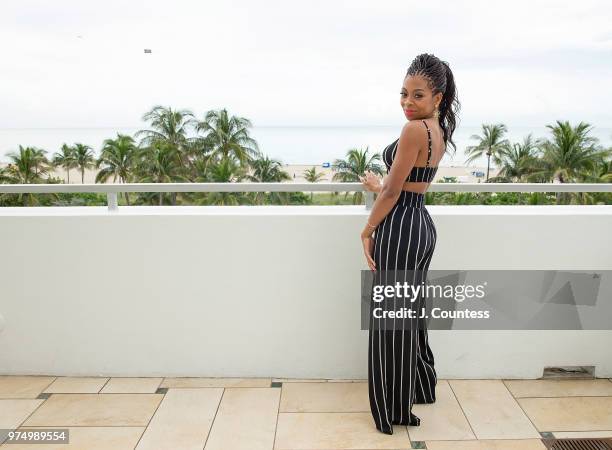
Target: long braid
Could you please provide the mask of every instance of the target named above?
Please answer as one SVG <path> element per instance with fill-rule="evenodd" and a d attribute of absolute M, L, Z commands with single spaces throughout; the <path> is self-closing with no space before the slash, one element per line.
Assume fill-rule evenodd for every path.
<path fill-rule="evenodd" d="M 426 79 L 430 88 L 434 95 L 439 92 L 443 93 L 442 99 L 439 105 L 440 114 L 438 119 L 443 132 L 443 136 L 445 144 L 449 143 L 456 150 L 456 146 L 452 138 L 457 125 L 458 113 L 461 106 L 457 96 L 457 89 L 454 80 L 453 74 L 447 62 L 441 60 L 432 54 L 423 53 L 418 55 L 412 62 L 407 71 L 406 76 L 420 75 Z"/>

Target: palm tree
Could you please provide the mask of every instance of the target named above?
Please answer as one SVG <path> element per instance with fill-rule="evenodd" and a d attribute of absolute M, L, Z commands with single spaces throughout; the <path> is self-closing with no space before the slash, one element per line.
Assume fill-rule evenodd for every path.
<path fill-rule="evenodd" d="M 104 141 L 100 156 L 95 164 L 97 168 L 103 167 L 97 174 L 95 180 L 96 183 L 105 183 L 111 176 L 114 182 L 119 178 L 120 183 L 127 183 L 131 177 L 138 150 L 132 137 L 118 133 L 116 139 L 107 139 Z M 127 205 L 130 205 L 128 192 L 124 192 Z"/>
<path fill-rule="evenodd" d="M 51 162 L 46 158 L 47 151 L 36 147 L 30 147 L 32 150 L 32 159 L 34 163 L 34 167 L 35 175 L 39 176 L 39 170 L 41 175 L 48 173 L 51 168 Z"/>
<path fill-rule="evenodd" d="M 182 167 L 188 167 L 190 163 L 190 152 L 191 148 L 190 143 L 193 139 L 188 137 L 188 130 L 197 123 L 193 114 L 190 110 L 185 109 L 179 110 L 174 110 L 170 107 L 165 107 L 158 105 L 143 115 L 143 120 L 150 123 L 150 129 L 142 130 L 138 131 L 135 135 L 136 138 L 142 137 L 140 144 L 143 149 L 150 148 L 154 142 L 163 142 L 165 147 L 171 149 L 179 156 Z M 176 204 L 176 192 L 171 193 L 172 204 Z"/>
<path fill-rule="evenodd" d="M 595 169 L 592 176 L 587 176 L 584 181 L 587 182 L 612 183 L 612 159 L 605 160 L 607 159 L 604 156 L 597 161 Z M 607 155 L 608 157 L 612 156 L 612 147 L 606 150 Z"/>
<path fill-rule="evenodd" d="M 236 162 L 233 157 L 229 157 L 209 166 L 207 172 L 197 181 L 208 182 L 213 182 L 234 183 L 242 181 L 246 176 L 245 169 Z M 211 192 L 207 199 L 206 204 L 215 205 L 237 205 L 249 203 L 249 197 L 239 192 Z"/>
<path fill-rule="evenodd" d="M 605 156 L 596 159 L 594 169 L 581 178 L 580 182 L 591 183 L 612 183 L 612 159 L 605 159 L 612 157 L 612 148 L 608 148 L 607 150 L 604 150 Z M 581 204 L 609 204 L 609 198 L 612 196 L 608 193 L 578 192 L 579 193 L 574 193 L 578 203 Z"/>
<path fill-rule="evenodd" d="M 96 161 L 91 147 L 87 145 L 79 143 L 75 143 L 73 148 L 74 150 L 74 156 L 75 162 L 76 167 L 80 169 L 81 173 L 81 179 L 82 185 L 84 182 L 84 174 L 86 169 L 93 168 L 96 166 Z"/>
<path fill-rule="evenodd" d="M 43 180 L 41 175 L 47 174 L 50 168 L 47 160 L 44 155 L 47 151 L 34 147 L 24 147 L 19 144 L 19 152 L 10 152 L 6 155 L 13 161 L 7 167 L 8 176 L 12 179 L 11 183 L 16 184 L 20 184 L 39 183 Z"/>
<path fill-rule="evenodd" d="M 318 172 L 317 173 L 315 165 L 310 169 L 304 170 L 303 174 L 305 179 L 307 182 L 316 183 L 325 176 L 324 172 Z M 311 197 L 310 195 L 311 201 L 312 203 L 313 199 L 313 193 L 311 190 Z"/>
<path fill-rule="evenodd" d="M 69 146 L 65 142 L 61 147 L 60 152 L 54 154 L 53 161 L 53 166 L 63 168 L 67 173 L 67 183 L 70 184 L 70 170 L 77 167 L 75 158 L 74 153 L 74 148 Z"/>
<path fill-rule="evenodd" d="M 332 163 L 332 168 L 336 173 L 332 176 L 332 181 L 345 182 L 360 182 L 360 177 L 364 175 L 367 170 L 381 176 L 384 174 L 382 166 L 376 162 L 381 160 L 380 154 L 374 154 L 370 157 L 368 157 L 369 150 L 367 146 L 364 151 L 354 148 L 347 150 L 347 160 L 337 159 Z M 360 204 L 363 200 L 363 193 L 360 191 L 354 193 L 353 198 L 353 204 Z M 346 192 L 345 197 L 348 196 L 348 192 Z"/>
<path fill-rule="evenodd" d="M 226 109 L 219 110 L 211 110 L 206 113 L 203 121 L 199 122 L 196 126 L 196 131 L 204 133 L 202 139 L 206 146 L 210 148 L 215 158 L 222 160 L 233 156 L 242 166 L 248 165 L 259 153 L 259 149 L 256 141 L 249 136 L 249 129 L 253 124 L 246 118 L 234 116 L 229 117 Z"/>
<path fill-rule="evenodd" d="M 482 156 L 484 152 L 487 156 L 487 170 L 485 183 L 489 181 L 490 165 L 491 157 L 497 165 L 501 164 L 500 154 L 505 147 L 509 145 L 509 142 L 503 138 L 504 133 L 507 132 L 507 127 L 503 124 L 482 124 L 482 135 L 473 134 L 470 139 L 478 140 L 478 144 L 473 146 L 466 147 L 466 153 L 468 157 L 465 162 L 467 164 Z"/>
<path fill-rule="evenodd" d="M 246 176 L 247 181 L 264 183 L 269 182 L 281 182 L 291 180 L 291 178 L 287 172 L 282 169 L 282 162 L 259 153 L 256 158 L 251 161 L 250 166 L 253 172 Z M 272 191 L 267 195 L 263 192 L 258 192 L 254 193 L 254 204 L 264 204 L 272 203 L 289 204 L 289 192 L 276 192 Z"/>
<path fill-rule="evenodd" d="M 158 105 L 143 115 L 142 119 L 150 124 L 151 128 L 138 131 L 135 135 L 136 139 L 142 137 L 140 144 L 143 147 L 150 145 L 156 141 L 161 141 L 174 148 L 177 152 L 182 153 L 187 143 L 189 142 L 188 133 L 190 127 L 196 124 L 195 118 L 192 112 L 186 109 L 178 110 L 174 110 L 170 107 L 165 107 Z M 187 164 L 186 155 L 180 154 L 182 161 Z"/>
<path fill-rule="evenodd" d="M 552 132 L 552 139 L 542 140 L 543 158 L 547 174 L 550 179 L 562 183 L 577 181 L 595 169 L 598 160 L 606 156 L 607 152 L 596 146 L 598 139 L 589 135 L 592 127 L 588 123 L 580 122 L 576 127 L 572 127 L 568 121 L 562 122 L 557 120 L 555 125 L 546 125 Z"/>
<path fill-rule="evenodd" d="M 47 174 L 50 168 L 47 160 L 44 155 L 47 151 L 33 147 L 24 147 L 20 145 L 18 153 L 14 152 L 7 153 L 7 157 L 12 161 L 2 172 L 2 181 L 12 184 L 22 184 L 41 183 L 45 181 L 41 176 Z M 19 201 L 23 201 L 23 206 L 38 204 L 37 196 L 31 193 L 18 194 Z"/>
<path fill-rule="evenodd" d="M 541 144 L 543 152 L 542 161 L 542 167 L 538 173 L 553 182 L 564 183 L 578 182 L 587 177 L 595 170 L 598 162 L 608 156 L 609 152 L 597 145 L 598 139 L 589 135 L 592 127 L 587 123 L 581 122 L 573 128 L 568 121 L 561 121 L 557 120 L 555 125 L 546 125 L 552 131 L 552 139 L 544 139 Z M 564 198 L 568 197 L 557 193 L 557 204 Z M 579 198 L 573 193 L 568 193 L 570 198 Z"/>
<path fill-rule="evenodd" d="M 501 161 L 501 166 L 498 174 L 494 177 L 489 178 L 488 182 L 520 182 L 527 181 L 532 173 L 537 170 L 539 156 L 538 155 L 538 142 L 533 140 L 532 133 L 523 138 L 523 143 L 509 143 L 501 148 L 499 153 L 499 157 Z"/>
<path fill-rule="evenodd" d="M 138 178 L 138 182 L 147 183 L 160 183 L 189 182 L 190 180 L 182 174 L 183 168 L 180 156 L 176 148 L 167 142 L 161 141 L 154 141 L 148 148 L 141 152 L 142 156 L 137 168 Z M 163 192 L 158 193 L 160 207 L 163 203 Z M 176 196 L 171 196 L 171 203 L 176 204 Z"/>

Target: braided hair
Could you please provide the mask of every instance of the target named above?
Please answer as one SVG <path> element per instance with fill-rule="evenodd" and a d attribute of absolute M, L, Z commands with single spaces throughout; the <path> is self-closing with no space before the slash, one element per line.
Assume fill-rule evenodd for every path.
<path fill-rule="evenodd" d="M 443 131 L 443 137 L 446 145 L 449 141 L 451 145 L 456 151 L 456 146 L 452 138 L 454 132 L 457 124 L 457 115 L 461 106 L 457 97 L 457 90 L 452 72 L 447 62 L 441 60 L 432 54 L 423 53 L 418 55 L 412 62 L 406 73 L 406 77 L 409 76 L 419 75 L 425 78 L 434 95 L 439 92 L 443 93 L 442 99 L 439 105 L 439 123 Z"/>

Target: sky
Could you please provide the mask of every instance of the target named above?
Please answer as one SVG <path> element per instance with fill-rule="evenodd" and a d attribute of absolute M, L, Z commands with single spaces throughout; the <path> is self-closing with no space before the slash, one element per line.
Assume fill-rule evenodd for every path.
<path fill-rule="evenodd" d="M 156 104 L 192 110 L 200 120 L 209 109 L 227 108 L 229 113 L 250 119 L 255 126 L 348 126 L 393 125 L 406 121 L 398 103 L 402 81 L 414 56 L 429 52 L 448 62 L 455 76 L 461 109 L 460 124 L 471 126 L 502 121 L 509 126 L 543 126 L 556 120 L 585 121 L 600 127 L 612 127 L 612 29 L 609 25 L 612 8 L 610 0 L 569 2 L 549 1 L 431 1 L 242 0 L 210 1 L 166 0 L 44 1 L 22 0 L 15 2 L 3 1 L 0 7 L 0 99 L 0 128 L 42 128 L 139 127 L 144 113 Z"/>

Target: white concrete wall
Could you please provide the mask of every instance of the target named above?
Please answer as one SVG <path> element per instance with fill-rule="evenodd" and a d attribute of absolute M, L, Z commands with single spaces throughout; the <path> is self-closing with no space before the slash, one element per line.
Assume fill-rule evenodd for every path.
<path fill-rule="evenodd" d="M 0 233 L 2 256 L 0 263 L 0 374 L 24 374 L 138 376 L 239 376 L 358 378 L 367 377 L 367 331 L 360 329 L 360 271 L 366 269 L 359 234 L 368 213 L 362 206 L 316 207 L 122 207 L 114 214 L 103 208 L 0 208 Z M 439 234 L 431 269 L 612 269 L 612 206 L 428 206 Z M 611 331 L 452 331 L 430 330 L 430 338 L 439 378 L 538 378 L 544 366 L 596 365 L 596 377 L 612 377 Z"/>

